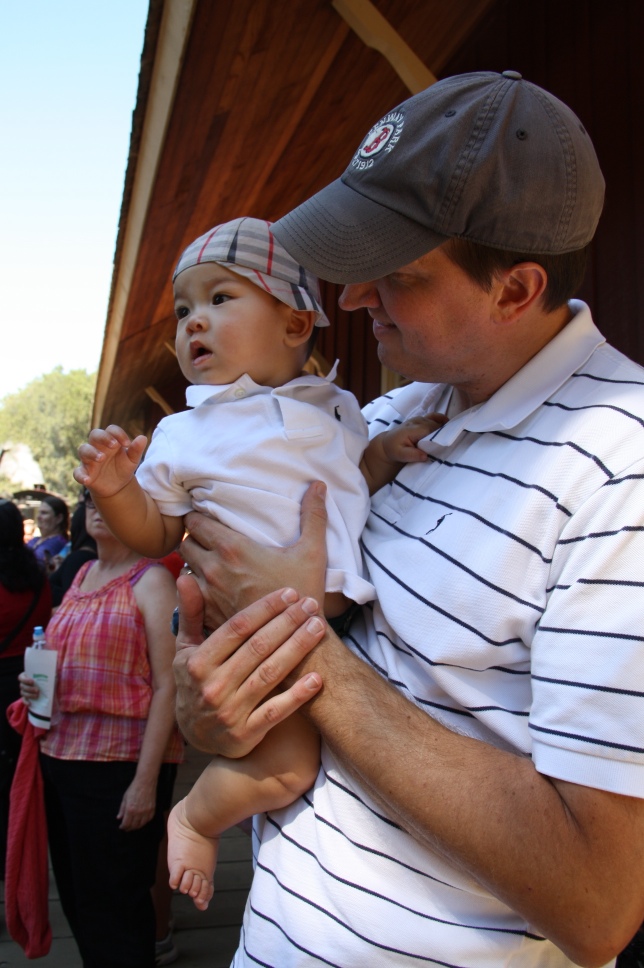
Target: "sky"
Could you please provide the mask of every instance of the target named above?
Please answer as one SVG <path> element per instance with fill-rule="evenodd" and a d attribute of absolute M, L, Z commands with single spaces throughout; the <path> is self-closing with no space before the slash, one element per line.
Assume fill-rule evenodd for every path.
<path fill-rule="evenodd" d="M 140 61 L 149 0 L 110 0 L 106 4 L 83 0 L 0 0 L 0 283 L 1 301 L 0 400 L 57 366 L 96 372 L 100 358 Z"/>

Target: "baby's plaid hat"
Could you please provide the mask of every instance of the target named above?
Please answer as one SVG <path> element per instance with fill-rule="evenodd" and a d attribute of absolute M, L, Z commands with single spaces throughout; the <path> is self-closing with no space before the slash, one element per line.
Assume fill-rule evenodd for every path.
<path fill-rule="evenodd" d="M 325 327 L 330 325 L 321 305 L 317 278 L 294 260 L 272 234 L 270 222 L 250 217 L 242 217 L 222 224 L 211 229 L 188 246 L 181 255 L 172 277 L 173 282 L 180 273 L 189 268 L 203 263 L 214 262 L 247 279 L 294 309 L 312 311 L 317 314 L 316 326 Z"/>

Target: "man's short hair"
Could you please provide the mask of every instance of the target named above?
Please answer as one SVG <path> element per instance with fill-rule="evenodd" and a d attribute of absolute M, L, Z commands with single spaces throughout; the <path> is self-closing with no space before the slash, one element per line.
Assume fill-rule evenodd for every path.
<path fill-rule="evenodd" d="M 508 251 L 489 247 L 460 238 L 451 238 L 443 247 L 445 254 L 485 291 L 490 292 L 495 275 L 523 262 L 534 262 L 543 267 L 547 275 L 547 285 L 541 297 L 541 306 L 546 313 L 555 311 L 576 295 L 584 279 L 590 245 L 568 253 L 552 255 L 537 255 Z"/>

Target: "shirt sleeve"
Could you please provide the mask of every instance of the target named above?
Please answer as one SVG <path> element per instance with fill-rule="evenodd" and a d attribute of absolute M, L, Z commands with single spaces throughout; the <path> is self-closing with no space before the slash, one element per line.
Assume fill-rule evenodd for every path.
<path fill-rule="evenodd" d="M 138 482 L 154 501 L 162 514 L 179 517 L 189 512 L 192 508 L 190 494 L 177 479 L 171 441 L 162 420 L 154 432 L 143 461 L 137 469 L 136 475 Z"/>
<path fill-rule="evenodd" d="M 644 797 L 644 547 L 644 461 L 640 461 L 608 481 L 581 506 L 562 531 L 553 558 L 547 604 L 532 644 L 532 670 L 533 700 L 529 722 L 533 743 L 533 757 L 536 769 L 549 776 L 626 795 Z"/>

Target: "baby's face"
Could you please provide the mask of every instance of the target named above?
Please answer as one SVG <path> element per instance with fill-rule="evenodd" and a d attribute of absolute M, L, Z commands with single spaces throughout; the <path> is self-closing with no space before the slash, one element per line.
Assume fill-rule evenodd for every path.
<path fill-rule="evenodd" d="M 174 283 L 175 311 L 177 318 L 176 351 L 181 370 L 190 383 L 198 385 L 224 385 L 232 383 L 246 372 L 259 385 L 278 386 L 284 382 L 284 363 L 288 352 L 284 339 L 292 309 L 248 280 L 215 263 L 203 263 L 180 272 Z"/>

